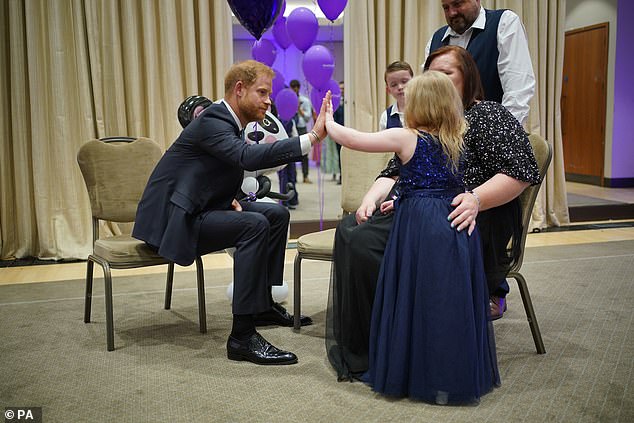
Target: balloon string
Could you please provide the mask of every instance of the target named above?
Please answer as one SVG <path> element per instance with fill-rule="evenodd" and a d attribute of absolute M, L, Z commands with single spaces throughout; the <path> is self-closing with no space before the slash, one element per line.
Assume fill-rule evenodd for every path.
<path fill-rule="evenodd" d="M 320 142 L 319 147 L 320 154 L 319 157 L 319 163 L 317 167 L 317 172 L 318 176 L 317 178 L 318 182 L 319 204 L 319 211 L 320 215 L 319 226 L 319 230 L 322 231 L 323 230 L 324 212 L 324 191 L 323 187 L 324 183 L 324 175 L 321 171 L 321 161 L 324 157 L 321 157 L 321 149 L 322 145 Z"/>

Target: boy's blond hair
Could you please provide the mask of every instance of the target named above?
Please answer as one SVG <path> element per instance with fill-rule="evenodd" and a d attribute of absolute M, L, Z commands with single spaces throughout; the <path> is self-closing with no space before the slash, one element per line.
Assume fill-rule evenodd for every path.
<path fill-rule="evenodd" d="M 464 148 L 463 136 L 467 126 L 463 114 L 462 100 L 450 79 L 443 73 L 435 71 L 428 71 L 410 80 L 405 88 L 406 103 L 405 112 L 405 120 L 407 127 L 413 129 L 424 128 L 429 132 L 438 136 L 444 152 L 448 157 L 454 170 L 457 169 L 460 156 Z"/>

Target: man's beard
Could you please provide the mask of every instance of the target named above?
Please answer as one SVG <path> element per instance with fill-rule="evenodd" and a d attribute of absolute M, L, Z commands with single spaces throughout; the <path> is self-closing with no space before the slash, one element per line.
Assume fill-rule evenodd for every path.
<path fill-rule="evenodd" d="M 257 106 L 252 104 L 245 101 L 240 105 L 240 109 L 241 113 L 245 119 L 249 122 L 259 121 L 263 119 L 265 112 L 261 111 Z"/>
<path fill-rule="evenodd" d="M 463 17 L 458 17 L 460 18 L 455 18 L 451 20 L 451 27 L 456 33 L 461 34 L 465 32 L 468 28 L 469 26 L 467 23 L 466 19 Z"/>

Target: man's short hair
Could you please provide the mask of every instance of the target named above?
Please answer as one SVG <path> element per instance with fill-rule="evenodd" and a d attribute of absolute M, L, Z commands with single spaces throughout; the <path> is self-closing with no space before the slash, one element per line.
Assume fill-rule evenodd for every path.
<path fill-rule="evenodd" d="M 300 82 L 296 79 L 294 79 L 290 81 L 290 87 L 293 88 L 299 88 L 300 86 Z"/>
<path fill-rule="evenodd" d="M 404 70 L 408 71 L 411 77 L 413 77 L 413 72 L 412 68 L 407 62 L 401 61 L 395 61 L 391 63 L 387 66 L 387 67 L 384 74 L 384 79 L 387 84 L 387 75 L 394 72 Z"/>
<path fill-rule="evenodd" d="M 229 95 L 238 81 L 242 81 L 247 88 L 254 84 L 257 78 L 262 75 L 270 76 L 272 80 L 276 73 L 268 66 L 260 62 L 253 60 L 246 60 L 241 62 L 233 64 L 229 69 L 225 75 L 224 83 L 225 87 L 225 96 Z"/>

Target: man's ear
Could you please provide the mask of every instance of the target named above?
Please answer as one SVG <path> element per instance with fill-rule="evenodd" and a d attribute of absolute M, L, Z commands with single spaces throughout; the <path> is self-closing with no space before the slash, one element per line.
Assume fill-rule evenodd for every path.
<path fill-rule="evenodd" d="M 237 81 L 234 88 L 234 92 L 236 95 L 236 96 L 240 97 L 244 94 L 245 86 L 243 82 L 244 81 L 238 80 L 240 81 Z"/>

